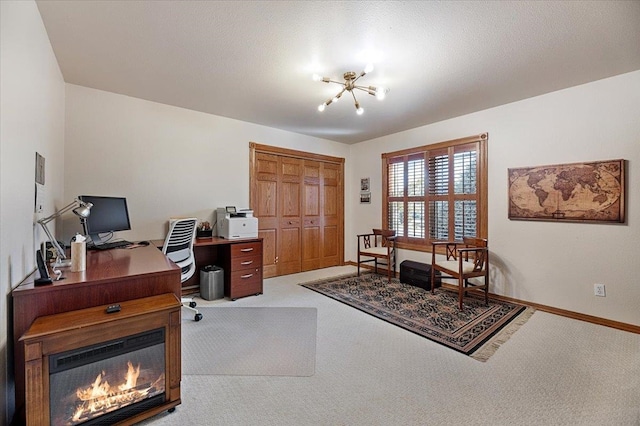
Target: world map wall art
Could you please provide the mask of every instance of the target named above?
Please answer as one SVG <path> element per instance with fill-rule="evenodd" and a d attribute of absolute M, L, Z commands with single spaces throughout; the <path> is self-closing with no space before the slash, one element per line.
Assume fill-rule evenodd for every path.
<path fill-rule="evenodd" d="M 524 220 L 564 221 L 581 222 L 604 222 L 625 223 L 625 160 L 614 160 L 508 169 L 509 219 Z"/>

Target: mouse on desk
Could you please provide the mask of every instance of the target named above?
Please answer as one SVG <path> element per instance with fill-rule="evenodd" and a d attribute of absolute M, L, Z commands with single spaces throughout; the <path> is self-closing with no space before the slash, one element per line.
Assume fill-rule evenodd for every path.
<path fill-rule="evenodd" d="M 143 246 L 147 246 L 151 244 L 150 243 L 149 241 L 139 241 L 138 244 Z"/>

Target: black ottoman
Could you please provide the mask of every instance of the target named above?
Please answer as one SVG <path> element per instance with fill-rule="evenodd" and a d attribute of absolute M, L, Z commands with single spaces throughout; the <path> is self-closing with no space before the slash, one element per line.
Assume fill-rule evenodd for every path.
<path fill-rule="evenodd" d="M 431 277 L 431 265 L 410 260 L 406 260 L 400 263 L 400 282 L 422 288 L 426 290 L 431 290 L 431 285 L 430 281 Z M 435 288 L 440 287 L 441 285 L 440 271 L 435 271 L 436 273 Z"/>

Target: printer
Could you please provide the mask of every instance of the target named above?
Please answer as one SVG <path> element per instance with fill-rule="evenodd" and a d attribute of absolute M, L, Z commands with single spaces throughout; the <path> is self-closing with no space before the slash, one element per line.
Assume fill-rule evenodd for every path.
<path fill-rule="evenodd" d="M 229 206 L 216 209 L 217 220 L 216 227 L 218 236 L 226 239 L 255 238 L 258 236 L 258 219 L 253 216 L 253 211 L 248 209 L 242 209 L 237 211 L 235 207 Z"/>

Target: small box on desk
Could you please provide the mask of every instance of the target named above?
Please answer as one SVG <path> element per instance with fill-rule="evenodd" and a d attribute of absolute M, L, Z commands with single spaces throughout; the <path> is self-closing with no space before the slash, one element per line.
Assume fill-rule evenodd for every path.
<path fill-rule="evenodd" d="M 201 238 L 199 239 L 207 238 L 211 238 L 212 236 L 213 230 L 209 229 L 210 230 L 201 230 L 197 229 L 196 232 L 196 238 Z"/>
<path fill-rule="evenodd" d="M 400 282 L 422 288 L 426 290 L 431 290 L 431 265 L 410 260 L 406 260 L 400 263 Z M 436 275 L 435 284 L 436 288 L 441 286 L 440 271 L 435 271 Z"/>

